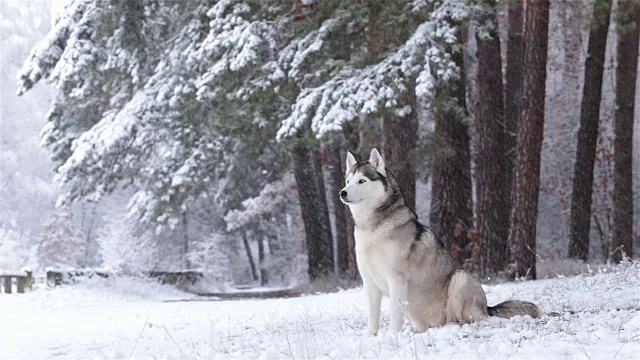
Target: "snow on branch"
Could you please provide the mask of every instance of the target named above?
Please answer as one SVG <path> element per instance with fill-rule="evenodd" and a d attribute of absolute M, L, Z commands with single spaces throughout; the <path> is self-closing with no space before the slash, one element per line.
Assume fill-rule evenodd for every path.
<path fill-rule="evenodd" d="M 64 57 L 70 43 L 74 43 L 72 37 L 78 34 L 78 25 L 82 20 L 86 20 L 86 16 L 87 8 L 96 0 L 73 0 L 57 20 L 53 28 L 44 39 L 34 48 L 18 74 L 18 81 L 17 92 L 19 96 L 32 88 L 39 80 L 50 76 L 54 68 L 58 68 L 58 73 L 63 73 L 62 67 L 70 64 L 59 61 Z"/>
<path fill-rule="evenodd" d="M 292 112 L 282 123 L 277 135 L 279 139 L 295 134 L 304 124 L 310 122 L 313 130 L 318 136 L 340 129 L 344 123 L 358 118 L 360 114 L 372 114 L 383 110 L 406 114 L 407 110 L 403 100 L 410 85 L 415 84 L 417 95 L 430 100 L 433 96 L 435 87 L 441 83 L 446 83 L 459 76 L 459 70 L 451 58 L 451 52 L 462 51 L 457 43 L 455 23 L 469 16 L 469 8 L 467 0 L 446 0 L 444 1 L 429 1 L 434 8 L 429 14 L 427 21 L 421 24 L 406 42 L 379 62 L 364 68 L 356 68 L 348 66 L 337 69 L 330 79 L 319 86 L 302 89 L 292 107 Z"/>
<path fill-rule="evenodd" d="M 199 64 L 207 64 L 205 71 L 195 80 L 195 85 L 198 89 L 197 98 L 202 101 L 219 96 L 225 96 L 230 99 L 234 97 L 243 98 L 243 91 L 238 91 L 227 94 L 219 89 L 228 86 L 229 74 L 238 79 L 243 79 L 246 74 L 239 75 L 243 72 L 251 72 L 251 68 L 258 66 L 263 59 L 264 54 L 270 54 L 276 47 L 272 22 L 252 19 L 252 9 L 249 5 L 232 0 L 219 1 L 205 13 L 210 20 L 208 24 L 209 30 L 206 37 L 196 47 L 192 59 Z"/>
<path fill-rule="evenodd" d="M 240 228 L 250 223 L 264 214 L 272 213 L 278 209 L 278 206 L 286 202 L 295 201 L 291 198 L 296 196 L 295 193 L 296 186 L 294 177 L 292 173 L 288 173 L 283 179 L 266 185 L 258 196 L 246 200 L 242 202 L 244 210 L 231 210 L 225 215 L 224 219 L 227 224 L 227 230 L 232 231 Z"/>

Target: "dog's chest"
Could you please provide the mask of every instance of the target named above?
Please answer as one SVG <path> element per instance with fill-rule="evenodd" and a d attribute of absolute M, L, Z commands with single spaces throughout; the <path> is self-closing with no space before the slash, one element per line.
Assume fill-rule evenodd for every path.
<path fill-rule="evenodd" d="M 398 260 L 400 256 L 401 251 L 396 242 L 390 241 L 389 236 L 379 232 L 358 231 L 356 228 L 355 234 L 356 250 L 356 254 L 359 270 L 363 276 L 369 276 L 381 289 L 385 288 L 390 278 L 401 271 Z"/>

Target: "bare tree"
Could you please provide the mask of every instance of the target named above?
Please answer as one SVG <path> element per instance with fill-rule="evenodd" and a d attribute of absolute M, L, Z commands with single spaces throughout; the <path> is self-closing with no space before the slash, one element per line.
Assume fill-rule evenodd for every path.
<path fill-rule="evenodd" d="M 504 173 L 506 164 L 504 149 L 504 136 L 503 90 L 500 45 L 498 32 L 496 0 L 483 0 L 480 4 L 484 7 L 480 23 L 487 27 L 477 33 L 477 90 L 475 118 L 475 173 L 477 199 L 475 204 L 478 239 L 480 250 L 480 267 L 483 274 L 496 273 L 505 268 L 507 260 L 507 241 L 509 230 L 509 212 Z"/>
<path fill-rule="evenodd" d="M 549 0 L 528 1 L 526 12 L 526 22 L 524 38 L 525 44 L 524 58 L 527 68 L 523 79 L 520 116 L 517 128 L 516 147 L 516 159 L 514 175 L 512 198 L 511 226 L 509 240 L 511 252 L 511 258 L 515 266 L 513 276 L 536 279 L 536 230 L 540 176 L 540 155 L 543 136 L 547 53 L 549 8 Z"/>
<path fill-rule="evenodd" d="M 617 262 L 621 261 L 623 252 L 631 257 L 633 253 L 633 197 L 632 180 L 633 128 L 639 40 L 640 14 L 640 4 L 633 0 L 618 0 L 617 35 L 616 101 L 615 120 L 614 161 L 613 216 L 614 221 L 613 238 L 615 250 L 612 254 L 612 259 Z"/>
<path fill-rule="evenodd" d="M 595 0 L 591 27 L 589 35 L 588 51 L 585 63 L 584 84 L 581 103 L 580 122 L 574 172 L 571 205 L 570 238 L 568 256 L 576 259 L 587 260 L 589 253 L 589 236 L 594 173 L 594 163 L 596 155 L 596 141 L 597 141 L 605 57 L 611 9 L 611 0 Z"/>

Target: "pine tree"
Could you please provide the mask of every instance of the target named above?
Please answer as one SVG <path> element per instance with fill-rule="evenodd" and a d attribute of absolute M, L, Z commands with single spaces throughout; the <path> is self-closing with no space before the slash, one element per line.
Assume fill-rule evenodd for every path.
<path fill-rule="evenodd" d="M 585 61 L 584 84 L 582 96 L 576 160 L 574 167 L 573 186 L 571 204 L 570 239 L 568 253 L 569 257 L 587 261 L 589 254 L 589 234 L 591 223 L 591 205 L 593 185 L 594 162 L 596 155 L 596 147 L 602 90 L 605 56 L 611 6 L 611 0 L 597 0 L 594 5 L 591 28 L 589 34 L 588 53 Z"/>
<path fill-rule="evenodd" d="M 324 186 L 324 178 L 322 174 L 320 162 L 318 144 L 311 141 L 302 134 L 295 141 L 292 151 L 292 158 L 294 174 L 298 188 L 300 200 L 301 213 L 304 224 L 309 266 L 308 270 L 310 279 L 315 280 L 325 277 L 333 273 L 334 269 L 333 248 L 333 242 Z"/>
<path fill-rule="evenodd" d="M 481 15 L 479 21 L 480 25 L 477 36 L 477 91 L 475 117 L 475 173 L 477 198 L 476 203 L 476 219 L 482 273 L 496 273 L 505 269 L 507 262 L 507 241 L 509 229 L 509 200 L 506 193 L 507 185 L 504 177 L 506 162 L 504 147 L 504 111 L 502 73 L 497 17 L 496 2 L 492 0 L 482 1 Z"/>
<path fill-rule="evenodd" d="M 524 54 L 524 6 L 525 0 L 512 0 L 508 2 L 508 34 L 505 82 L 505 109 L 504 113 L 505 147 L 506 162 L 505 169 L 505 181 L 508 212 L 511 212 L 512 191 L 514 170 L 516 153 L 516 132 L 520 114 L 519 105 L 521 98 L 521 92 L 523 77 L 525 71 Z"/>
<path fill-rule="evenodd" d="M 68 188 L 64 202 L 98 199 L 125 184 L 135 192 L 130 201 L 131 217 L 150 225 L 180 226 L 185 210 L 210 197 L 227 210 L 238 208 L 244 200 L 254 197 L 268 184 L 281 179 L 297 153 L 286 151 L 296 147 L 298 132 L 303 132 L 311 153 L 318 153 L 307 129 L 318 137 L 341 130 L 342 125 L 365 118 L 377 121 L 390 115 L 400 118 L 415 116 L 413 93 L 426 102 L 436 103 L 433 90 L 458 78 L 458 67 L 441 48 L 451 47 L 450 26 L 443 18 L 461 19 L 469 15 L 465 0 L 417 2 L 402 0 L 368 3 L 327 1 L 317 6 L 293 6 L 290 2 L 235 0 L 211 3 L 207 0 L 191 1 L 178 5 L 172 0 L 117 2 L 102 0 L 79 0 L 72 2 L 46 38 L 33 51 L 20 73 L 19 90 L 22 94 L 43 78 L 54 84 L 57 94 L 47 118 L 44 141 L 56 163 L 57 180 Z M 319 182 L 313 194 L 322 227 L 328 226 L 323 188 Z M 302 154 L 310 159 L 308 175 L 321 175 L 316 155 Z M 377 36 L 370 37 L 369 22 L 381 13 L 386 15 L 376 26 Z M 368 58 L 370 41 L 379 42 L 378 55 Z M 398 162 L 408 164 L 409 153 L 404 147 Z M 298 181 L 323 178 L 300 176 Z M 322 230 L 323 244 L 329 232 Z M 298 183 L 299 190 L 308 184 Z"/>
<path fill-rule="evenodd" d="M 619 262 L 623 259 L 623 253 L 630 257 L 633 257 L 633 198 L 632 177 L 633 131 L 634 116 L 640 27 L 640 4 L 633 0 L 620 0 L 618 3 L 616 28 L 617 36 L 616 98 L 614 156 L 613 221 L 614 222 L 613 233 L 614 251 L 611 255 L 614 261 Z"/>
<path fill-rule="evenodd" d="M 396 2 L 356 3 L 342 3 L 348 10 L 338 7 L 334 12 L 339 15 L 329 20 L 318 17 L 315 21 L 321 26 L 306 36 L 294 41 L 280 53 L 283 58 L 296 57 L 287 53 L 314 41 L 312 48 L 315 56 L 310 65 L 314 70 L 313 75 L 330 75 L 318 80 L 319 85 L 302 89 L 293 103 L 292 113 L 284 120 L 278 137 L 290 136 L 311 122 L 311 129 L 320 136 L 339 129 L 349 122 L 366 119 L 361 128 L 376 128 L 369 123 L 386 116 L 406 116 L 411 104 L 413 85 L 417 98 L 428 104 L 436 119 L 436 133 L 441 141 L 440 168 L 436 173 L 439 179 L 447 178 L 448 189 L 439 188 L 438 179 L 434 188 L 440 200 L 452 195 L 451 203 L 435 206 L 443 213 L 432 217 L 446 229 L 448 241 L 453 241 L 454 234 L 461 248 L 468 253 L 467 230 L 471 228 L 472 215 L 469 140 L 467 125 L 462 120 L 465 115 L 465 100 L 460 33 L 455 23 L 460 23 L 469 17 L 469 6 L 465 0 L 446 1 L 430 0 L 423 3 Z M 346 32 L 350 36 L 338 36 L 340 48 L 365 49 L 364 54 L 353 53 L 346 64 L 343 60 L 327 60 L 324 56 L 335 53 L 334 43 L 327 39 L 327 35 L 338 31 Z M 381 13 L 397 14 L 380 25 L 374 18 Z M 357 24 L 362 24 L 367 31 L 353 33 L 352 29 L 358 29 Z M 288 70 L 288 74 L 299 76 L 298 68 Z M 330 7 L 318 13 L 319 17 L 331 11 Z M 363 137 L 360 147 L 369 141 L 368 137 Z M 450 153 L 456 158 L 446 158 Z M 319 72 L 329 66 L 335 67 Z M 372 9 L 378 10 L 374 15 Z"/>
<path fill-rule="evenodd" d="M 430 224 L 437 236 L 443 239 L 450 248 L 455 257 L 462 263 L 472 258 L 472 250 L 468 232 L 473 226 L 473 212 L 470 163 L 471 159 L 470 150 L 470 138 L 468 130 L 467 119 L 464 65 L 463 61 L 461 23 L 450 17 L 451 29 L 455 40 L 450 40 L 447 53 L 451 54 L 451 58 L 458 72 L 454 78 L 437 88 L 436 101 L 432 108 L 432 113 L 435 120 L 434 145 L 437 150 L 433 157 L 432 182 L 432 195 L 430 215 Z"/>
<path fill-rule="evenodd" d="M 514 276 L 536 279 L 536 231 L 540 177 L 540 155 L 543 136 L 547 50 L 548 23 L 549 15 L 549 0 L 544 0 L 528 2 L 526 13 L 526 25 L 524 37 L 525 45 L 524 57 L 527 68 L 523 81 L 519 122 L 517 128 L 516 151 L 516 165 L 514 175 L 514 183 L 509 242 L 511 250 L 511 258 L 515 266 Z"/>
<path fill-rule="evenodd" d="M 418 122 L 417 109 L 418 109 L 414 86 L 410 86 L 407 92 L 407 108 L 402 112 L 391 114 L 384 114 L 382 122 L 383 124 L 382 129 L 384 138 L 383 145 L 383 155 L 385 159 L 389 164 L 389 169 L 397 179 L 402 190 L 408 205 L 415 210 L 416 196 L 416 171 L 413 162 L 413 150 L 416 147 L 418 138 Z"/>
<path fill-rule="evenodd" d="M 110 3 L 103 0 L 73 1 L 49 34 L 34 50 L 20 72 L 19 90 L 22 94 L 43 78 L 53 83 L 59 91 L 47 118 L 44 140 L 56 162 L 58 181 L 69 185 L 65 202 L 99 198 L 125 183 L 137 191 L 131 200 L 132 213 L 144 222 L 178 225 L 184 209 L 205 195 L 222 194 L 231 207 L 256 194 L 263 185 L 280 177 L 287 164 L 284 148 L 275 145 L 276 120 L 283 105 L 275 94 L 264 94 L 265 83 L 249 82 L 247 69 L 271 60 L 277 26 L 267 27 L 271 23 L 266 11 L 272 4 L 248 4 L 242 1 L 220 2 L 210 6 L 207 1 L 194 1 L 178 7 L 172 0 L 153 3 L 139 1 Z M 233 190 L 227 190 L 233 178 L 243 178 L 244 182 L 235 182 Z M 254 159 L 251 167 L 241 161 L 246 158 Z M 252 103 L 253 96 L 261 101 Z M 263 168 L 269 176 L 262 175 Z"/>

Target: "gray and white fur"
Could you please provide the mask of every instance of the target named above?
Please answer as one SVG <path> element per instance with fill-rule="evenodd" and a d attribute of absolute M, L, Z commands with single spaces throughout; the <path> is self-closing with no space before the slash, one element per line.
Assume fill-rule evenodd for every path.
<path fill-rule="evenodd" d="M 346 185 L 340 192 L 340 198 L 350 208 L 355 224 L 356 259 L 368 303 L 368 321 L 367 334 L 375 335 L 379 328 L 381 299 L 383 295 L 390 297 L 390 325 L 392 330 L 399 331 L 404 323 L 403 307 L 407 312 L 414 331 L 423 333 L 428 327 L 441 325 L 451 322 L 468 322 L 485 319 L 489 316 L 508 318 L 517 315 L 541 316 L 540 307 L 528 302 L 511 300 L 488 308 L 485 294 L 478 279 L 465 271 L 431 230 L 419 222 L 415 213 L 406 203 L 404 196 L 396 180 L 386 167 L 382 157 L 377 149 L 373 149 L 368 162 L 359 162 L 350 151 L 346 160 Z"/>

